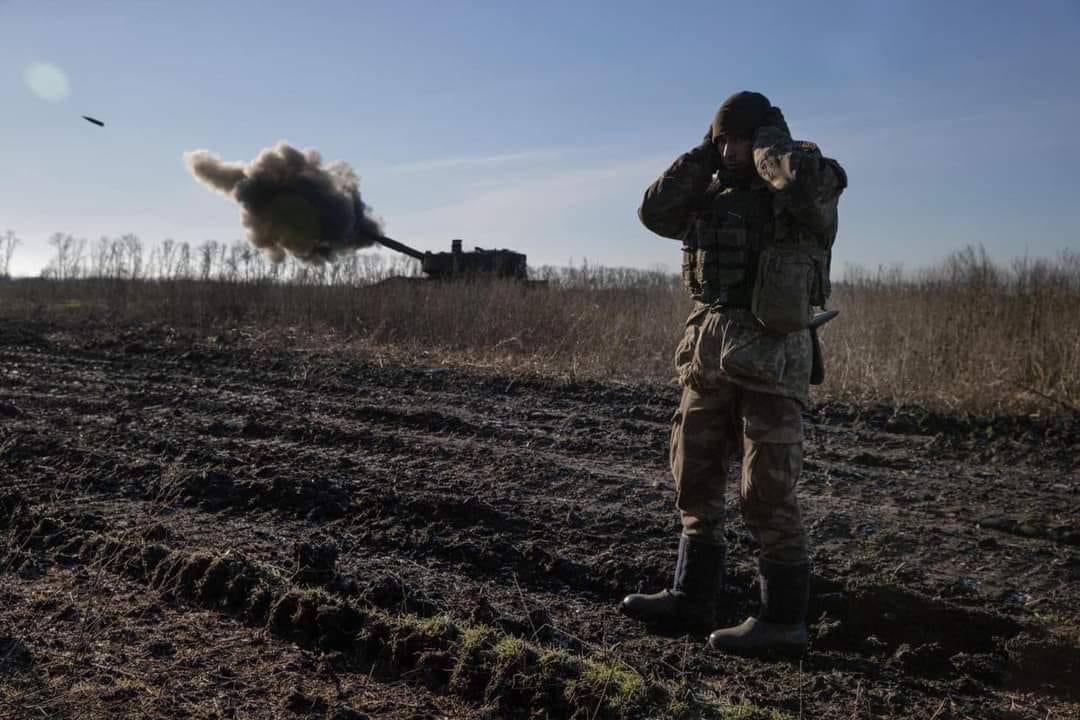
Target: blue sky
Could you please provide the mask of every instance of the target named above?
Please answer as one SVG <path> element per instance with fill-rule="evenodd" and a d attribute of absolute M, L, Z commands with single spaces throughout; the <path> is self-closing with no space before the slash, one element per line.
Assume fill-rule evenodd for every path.
<path fill-rule="evenodd" d="M 834 264 L 925 266 L 968 244 L 982 244 L 994 257 L 1039 256 L 1080 248 L 1080 48 L 1080 4 L 1074 0 L 1018 2 L 603 2 L 184 2 L 62 2 L 0 0 L 0 230 L 13 229 L 25 240 L 14 259 L 16 273 L 35 274 L 49 257 L 47 237 L 58 230 L 93 239 L 133 232 L 148 242 L 242 238 L 237 206 L 193 181 L 183 167 L 182 152 L 203 147 L 227 159 L 248 160 L 280 138 L 350 163 L 359 172 L 363 197 L 385 222 L 386 234 L 424 250 L 445 250 L 454 236 L 473 246 L 518 248 L 536 265 L 580 263 L 677 268 L 678 244 L 649 234 L 634 214 L 644 188 L 680 153 L 698 143 L 720 100 L 737 89 L 759 89 L 784 110 L 795 136 L 814 141 L 846 167 L 851 184 L 843 199 Z M 35 61 L 62 68 L 71 89 L 65 100 L 47 102 L 31 92 L 24 75 Z M 79 119 L 85 113 L 108 123 L 101 129 Z"/>

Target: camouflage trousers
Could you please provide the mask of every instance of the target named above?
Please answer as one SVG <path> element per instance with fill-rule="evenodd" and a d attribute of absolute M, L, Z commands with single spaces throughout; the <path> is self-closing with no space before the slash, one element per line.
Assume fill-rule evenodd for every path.
<path fill-rule="evenodd" d="M 761 546 L 761 557 L 782 562 L 803 562 L 807 560 L 807 544 L 796 489 L 803 463 L 801 405 L 793 399 L 748 390 L 733 383 L 725 382 L 704 392 L 685 386 L 671 430 L 670 458 L 684 535 L 717 544 L 724 543 L 725 495 L 730 463 L 742 448 L 742 462 L 739 498 L 744 521 Z"/>

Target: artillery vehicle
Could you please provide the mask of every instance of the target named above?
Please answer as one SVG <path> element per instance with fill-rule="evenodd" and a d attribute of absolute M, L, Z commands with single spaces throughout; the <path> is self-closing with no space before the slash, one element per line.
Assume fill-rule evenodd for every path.
<path fill-rule="evenodd" d="M 462 239 L 452 239 L 450 252 L 422 252 L 390 238 L 379 236 L 375 240 L 383 246 L 414 258 L 420 261 L 422 271 L 428 278 L 442 280 L 471 279 L 508 279 L 522 281 L 527 281 L 527 263 L 525 254 L 503 249 L 489 250 L 478 248 L 468 252 L 462 251 Z"/>

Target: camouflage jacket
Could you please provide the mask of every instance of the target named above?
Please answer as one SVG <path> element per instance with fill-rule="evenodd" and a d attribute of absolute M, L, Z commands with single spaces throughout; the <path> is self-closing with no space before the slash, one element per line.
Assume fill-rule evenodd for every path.
<path fill-rule="evenodd" d="M 744 205 L 755 209 L 746 216 L 755 251 L 749 261 L 749 274 L 757 273 L 757 254 L 762 248 L 784 243 L 807 243 L 820 253 L 814 289 L 808 293 L 811 304 L 822 304 L 829 293 L 829 256 L 837 231 L 837 201 L 848 180 L 837 161 L 823 157 L 814 143 L 792 140 L 785 127 L 763 127 L 754 139 L 753 156 L 758 175 L 751 183 L 740 183 L 712 166 L 711 148 L 702 145 L 681 156 L 647 189 L 638 214 L 644 225 L 659 235 L 688 242 L 689 234 L 719 231 L 735 191 L 740 189 Z M 782 333 L 767 330 L 745 303 L 723 303 L 701 298 L 690 288 L 698 302 L 687 320 L 686 332 L 676 352 L 676 365 L 681 383 L 703 391 L 724 382 L 732 382 L 749 389 L 790 397 L 806 405 L 811 365 L 811 341 L 808 329 Z"/>

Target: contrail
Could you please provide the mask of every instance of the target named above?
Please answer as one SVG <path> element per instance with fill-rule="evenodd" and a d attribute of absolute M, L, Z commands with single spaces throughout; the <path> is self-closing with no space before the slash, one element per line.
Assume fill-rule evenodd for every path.
<path fill-rule="evenodd" d="M 265 149 L 250 163 L 224 161 L 206 150 L 195 150 L 184 154 L 185 165 L 197 179 L 211 188 L 236 200 L 242 206 L 242 222 L 252 245 L 265 251 L 271 260 L 279 263 L 288 253 L 305 262 L 320 263 L 331 261 L 343 253 L 372 245 L 383 233 L 380 223 L 369 215 L 369 208 L 360 198 L 357 175 L 347 163 L 339 161 L 323 166 L 320 154 L 314 149 L 299 150 L 280 140 L 274 147 Z"/>

